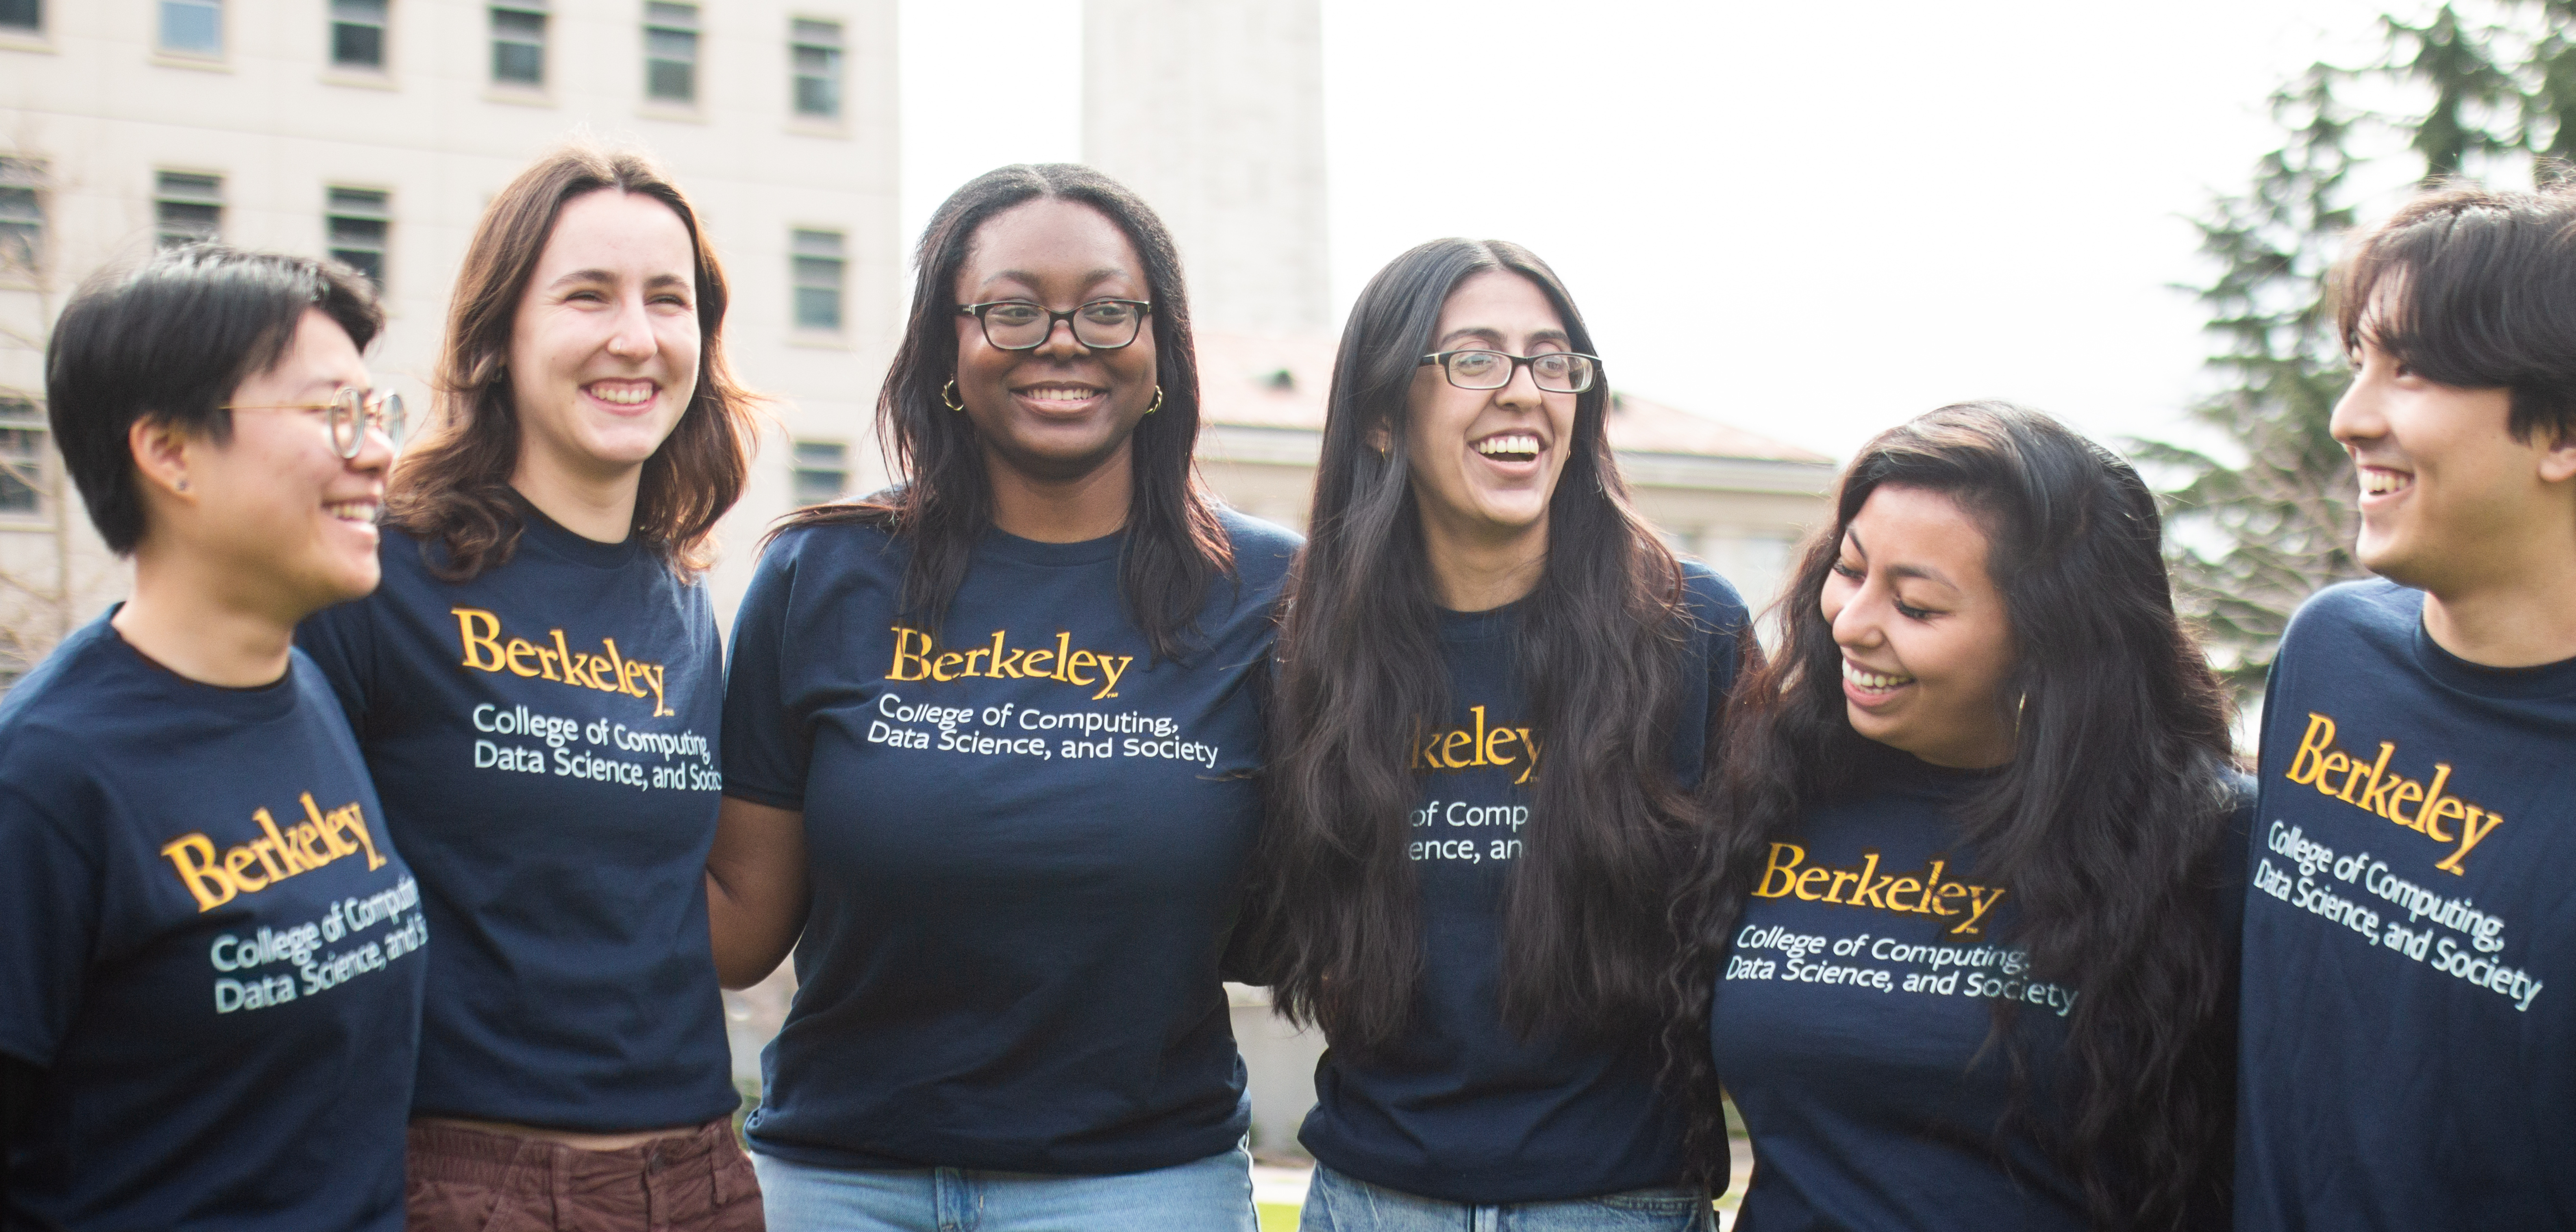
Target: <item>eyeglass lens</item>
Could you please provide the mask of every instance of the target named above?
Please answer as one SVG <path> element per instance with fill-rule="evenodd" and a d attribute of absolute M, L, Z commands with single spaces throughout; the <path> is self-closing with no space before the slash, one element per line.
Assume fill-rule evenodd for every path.
<path fill-rule="evenodd" d="M 981 313 L 982 326 L 989 344 L 1005 350 L 1033 349 L 1045 343 L 1059 315 L 1031 302 L 1010 301 L 984 306 Z M 1137 336 L 1144 313 L 1134 304 L 1115 300 L 1099 300 L 1084 304 L 1068 314 L 1076 341 L 1092 349 L 1115 349 L 1129 345 Z"/>
<path fill-rule="evenodd" d="M 1502 388 L 1510 383 L 1516 367 L 1514 356 L 1492 351 L 1467 350 L 1450 353 L 1443 363 L 1448 381 L 1459 388 L 1477 390 Z M 1589 389 L 1596 368 L 1590 358 L 1570 353 L 1547 353 L 1526 359 L 1536 385 L 1542 391 L 1575 393 Z"/>
<path fill-rule="evenodd" d="M 389 440 L 399 438 L 404 425 L 404 410 L 401 396 L 395 392 L 371 397 L 370 391 L 343 389 L 332 402 L 329 424 L 334 450 L 344 458 L 353 458 L 361 451 L 364 431 L 371 424 L 381 429 Z"/>

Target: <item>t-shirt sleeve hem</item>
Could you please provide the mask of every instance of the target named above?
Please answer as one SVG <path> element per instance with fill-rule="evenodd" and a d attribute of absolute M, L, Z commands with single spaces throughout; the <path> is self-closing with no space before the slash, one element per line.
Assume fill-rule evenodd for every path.
<path fill-rule="evenodd" d="M 801 793 L 782 791 L 727 781 L 723 793 L 725 797 L 743 800 L 768 807 L 801 812 L 804 808 L 805 803 Z"/>

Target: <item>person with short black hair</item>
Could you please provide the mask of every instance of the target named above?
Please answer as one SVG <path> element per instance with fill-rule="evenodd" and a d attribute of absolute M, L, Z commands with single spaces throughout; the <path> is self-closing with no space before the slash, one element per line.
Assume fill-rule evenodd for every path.
<path fill-rule="evenodd" d="M 2340 285 L 2339 324 L 2357 371 L 2331 422 L 2358 470 L 2361 523 L 2354 555 L 2380 579 L 2335 586 L 2310 599 L 2288 625 L 2267 685 L 2247 913 L 2236 1227 L 2251 1231 L 2378 1228 L 2576 1229 L 2576 942 L 2576 559 L 2576 184 L 2525 194 L 2460 188 L 2420 198 L 2363 237 Z"/>
<path fill-rule="evenodd" d="M 309 260 L 206 245 L 163 252 L 137 270 L 94 278 L 63 311 L 47 351 L 49 416 L 67 466 L 104 541 L 135 564 L 132 597 L 69 637 L 0 703 L 0 1098 L 0 1226 L 397 1230 L 403 1226 L 403 1139 L 417 1039 L 427 934 L 416 885 L 385 829 L 379 800 L 327 683 L 291 640 L 303 616 L 376 587 L 379 509 L 399 401 L 374 394 L 361 355 L 384 321 L 370 289 L 354 271 Z"/>

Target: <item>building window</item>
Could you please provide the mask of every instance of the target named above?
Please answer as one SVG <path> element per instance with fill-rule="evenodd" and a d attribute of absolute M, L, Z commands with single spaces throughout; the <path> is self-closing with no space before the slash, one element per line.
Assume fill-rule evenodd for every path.
<path fill-rule="evenodd" d="M 793 231 L 791 259 L 795 326 L 804 329 L 838 331 L 843 325 L 844 239 L 842 232 L 801 230 Z"/>
<path fill-rule="evenodd" d="M 42 32 L 42 0 L 0 0 L 0 29 L 38 33 Z"/>
<path fill-rule="evenodd" d="M 221 0 L 159 0 L 161 50 L 191 55 L 220 56 L 223 51 L 223 12 Z"/>
<path fill-rule="evenodd" d="M 388 192 L 332 187 L 327 190 L 327 237 L 330 256 L 365 274 L 380 293 L 384 289 L 390 218 Z"/>
<path fill-rule="evenodd" d="M 39 194 L 43 184 L 44 165 L 31 160 L 0 157 L 0 272 L 32 273 L 40 270 L 44 247 L 44 202 Z"/>
<path fill-rule="evenodd" d="M 645 5 L 646 91 L 650 100 L 694 105 L 697 97 L 697 70 L 699 47 L 699 10 L 694 4 L 652 2 Z"/>
<path fill-rule="evenodd" d="M 849 484 L 848 446 L 842 443 L 797 441 L 793 445 L 794 468 L 791 477 L 794 503 L 800 506 L 824 503 L 839 499 L 847 492 Z"/>
<path fill-rule="evenodd" d="M 222 217 L 222 179 L 218 176 L 164 171 L 158 173 L 155 200 L 158 245 L 166 248 L 220 237 Z"/>
<path fill-rule="evenodd" d="M 14 393 L 0 393 L 0 517 L 33 517 L 43 514 L 41 495 L 44 484 L 47 424 L 32 398 Z"/>
<path fill-rule="evenodd" d="M 331 0 L 331 61 L 337 67 L 381 70 L 386 67 L 386 38 L 388 22 L 388 0 Z"/>
<path fill-rule="evenodd" d="M 791 49 L 794 110 L 800 115 L 823 118 L 839 118 L 842 107 L 842 28 L 839 23 L 796 19 L 792 24 Z"/>
<path fill-rule="evenodd" d="M 545 80 L 547 17 L 544 0 L 505 0 L 490 7 L 492 38 L 492 76 L 494 83 L 543 87 Z"/>

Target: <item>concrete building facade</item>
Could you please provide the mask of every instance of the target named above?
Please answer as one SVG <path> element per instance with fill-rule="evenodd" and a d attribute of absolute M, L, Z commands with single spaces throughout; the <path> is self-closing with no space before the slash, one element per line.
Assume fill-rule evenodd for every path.
<path fill-rule="evenodd" d="M 140 259 L 155 246 L 207 235 L 248 247 L 341 257 L 380 279 L 391 321 L 369 360 L 378 380 L 424 411 L 451 285 L 476 218 L 491 196 L 538 153 L 574 135 L 652 149 L 690 194 L 726 267 L 732 293 L 726 340 L 737 373 L 774 400 L 775 423 L 745 499 L 727 521 L 715 593 L 727 613 L 746 582 L 759 529 L 792 505 L 876 482 L 869 413 L 905 298 L 898 218 L 894 0 L 9 0 L 0 6 L 0 456 L 0 618 L 22 641 L 0 646 L 5 673 L 124 591 L 125 572 L 101 550 L 43 441 L 41 354 L 46 328 L 70 291 L 95 270 Z"/>

